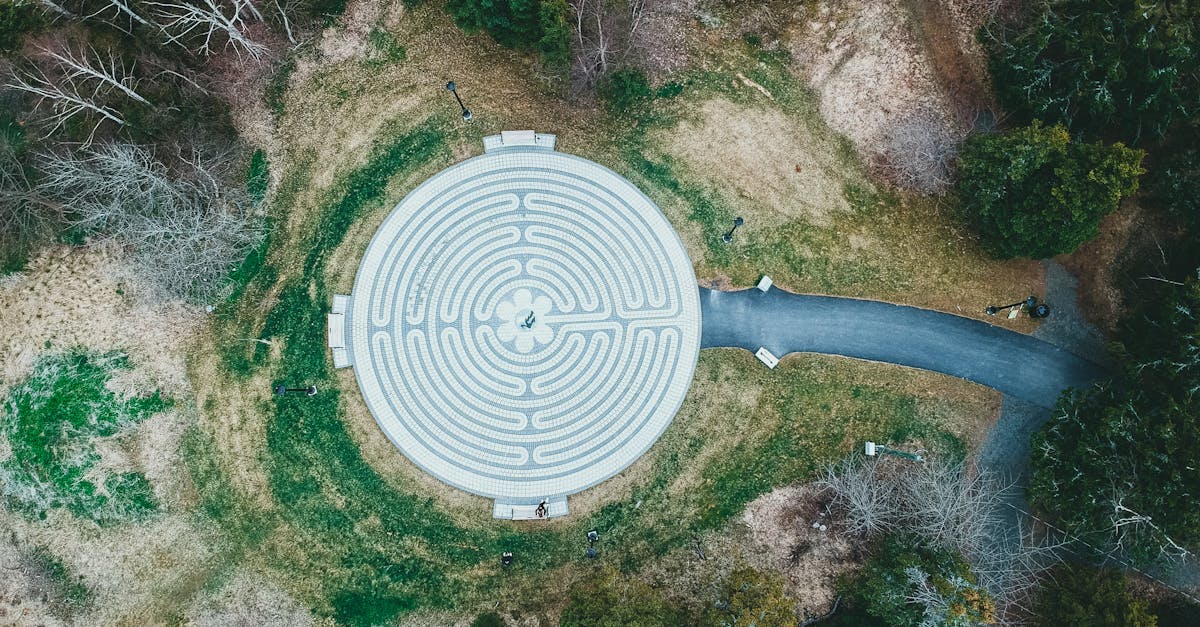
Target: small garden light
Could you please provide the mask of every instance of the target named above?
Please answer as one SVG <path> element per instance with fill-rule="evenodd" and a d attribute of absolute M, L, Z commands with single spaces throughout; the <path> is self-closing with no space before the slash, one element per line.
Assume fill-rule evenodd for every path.
<path fill-rule="evenodd" d="M 282 396 L 288 393 L 297 392 L 302 392 L 309 396 L 313 396 L 317 394 L 318 390 L 316 386 L 312 385 L 302 388 L 290 388 L 283 385 L 279 385 L 274 388 L 275 394 Z"/>
<path fill-rule="evenodd" d="M 454 95 L 461 109 L 463 120 L 470 123 L 473 119 L 473 115 L 470 110 L 466 108 L 456 90 L 456 85 L 452 80 L 446 84 L 446 89 Z"/>
<path fill-rule="evenodd" d="M 722 235 L 722 241 L 727 244 L 733 243 L 733 235 L 737 228 L 744 224 L 744 220 L 741 216 L 734 218 L 733 227 L 729 231 Z"/>

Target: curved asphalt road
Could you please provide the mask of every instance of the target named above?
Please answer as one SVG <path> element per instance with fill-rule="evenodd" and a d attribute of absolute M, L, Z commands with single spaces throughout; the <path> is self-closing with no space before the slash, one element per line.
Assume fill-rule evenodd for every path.
<path fill-rule="evenodd" d="M 934 371 L 976 382 L 1040 407 L 1051 409 L 1065 387 L 1085 388 L 1104 372 L 1098 365 L 1039 339 L 957 315 L 869 300 L 796 294 L 773 288 L 764 293 L 756 289 L 728 292 L 700 288 L 703 326 L 702 348 L 739 347 L 755 352 L 761 345 L 778 357 L 793 352 L 824 353 L 891 363 Z"/>

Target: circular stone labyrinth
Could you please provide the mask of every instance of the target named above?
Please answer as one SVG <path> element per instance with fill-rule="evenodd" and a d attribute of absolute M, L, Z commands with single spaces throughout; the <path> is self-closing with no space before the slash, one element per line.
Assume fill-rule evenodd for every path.
<path fill-rule="evenodd" d="M 629 181 L 596 163 L 540 146 L 499 148 L 441 171 L 412 192 L 387 216 L 368 247 L 357 274 L 345 325 L 348 356 L 367 404 L 383 431 L 408 458 L 436 478 L 469 492 L 511 503 L 528 503 L 573 494 L 617 474 L 643 454 L 669 425 L 690 386 L 700 346 L 700 311 L 698 290 L 690 261 L 679 238 L 659 209 Z"/>

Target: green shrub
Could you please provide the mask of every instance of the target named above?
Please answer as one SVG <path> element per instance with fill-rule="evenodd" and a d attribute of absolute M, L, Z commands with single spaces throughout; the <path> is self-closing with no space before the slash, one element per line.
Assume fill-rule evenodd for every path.
<path fill-rule="evenodd" d="M 257 148 L 252 155 L 247 168 L 246 179 L 246 190 L 252 202 L 257 206 L 263 202 L 269 185 L 269 164 L 265 152 Z"/>
<path fill-rule="evenodd" d="M 568 19 L 570 8 L 565 0 L 542 0 L 539 9 L 539 23 L 541 34 L 538 44 L 538 49 L 546 66 L 553 70 L 563 72 L 569 68 L 571 61 L 571 39 L 573 31 Z"/>
<path fill-rule="evenodd" d="M 105 386 L 115 371 L 129 369 L 128 359 L 120 353 L 95 353 L 77 349 L 70 352 L 43 356 L 36 362 L 32 373 L 10 390 L 0 415 L 0 426 L 11 447 L 12 457 L 0 464 L 0 480 L 6 500 L 19 511 L 40 518 L 50 509 L 62 508 L 103 525 L 143 519 L 157 510 L 157 502 L 147 479 L 139 472 L 112 472 L 94 478 L 93 471 L 100 457 L 94 446 L 95 440 L 127 433 L 145 419 L 169 405 L 157 392 L 147 397 L 119 398 Z"/>
<path fill-rule="evenodd" d="M 44 24 L 42 18 L 35 3 L 18 0 L 6 0 L 0 3 L 0 54 L 9 53 L 19 48 L 25 35 L 34 32 Z"/>
<path fill-rule="evenodd" d="M 569 591 L 569 599 L 560 619 L 561 627 L 660 627 L 666 625 L 680 625 L 693 624 L 686 612 L 668 601 L 662 595 L 639 580 L 620 575 L 613 569 L 604 569 L 595 575 L 572 585 Z"/>
<path fill-rule="evenodd" d="M 505 627 L 505 623 L 500 615 L 495 612 L 487 612 L 477 616 L 471 623 L 471 627 Z"/>
<path fill-rule="evenodd" d="M 1200 109 L 1200 2 L 1144 2 L 1140 0 L 1058 0 L 1031 4 L 1031 11 L 1017 24 L 995 24 L 986 31 L 997 36 L 985 42 L 990 52 L 989 66 L 1000 102 L 1027 122 L 1037 119 L 1064 124 L 1075 133 L 1137 142 L 1141 136 L 1165 136 L 1174 123 L 1195 116 Z"/>
<path fill-rule="evenodd" d="M 963 145 L 960 157 L 960 173 L 957 189 L 963 215 L 976 227 L 983 247 L 1000 258 L 1029 257 L 1040 259 L 1074 251 L 1079 245 L 1098 234 L 1101 218 L 1117 209 L 1121 198 L 1136 191 L 1144 153 L 1118 143 L 1113 145 L 1073 143 L 1063 126 L 1045 127 L 1036 122 L 1030 126 L 999 134 L 975 135 Z"/>
<path fill-rule="evenodd" d="M 628 68 L 614 72 L 602 82 L 599 88 L 599 93 L 605 103 L 607 109 L 614 114 L 637 118 L 642 117 L 646 112 L 654 96 L 646 76 L 639 70 Z"/>
<path fill-rule="evenodd" d="M 1035 613 L 1036 624 L 1051 627 L 1070 626 L 1075 625 L 1093 627 L 1156 627 L 1157 619 L 1150 611 L 1146 602 L 1134 599 L 1127 588 L 1125 576 L 1120 572 L 1109 569 L 1101 570 L 1080 566 L 1064 566 L 1057 567 L 1050 575 L 1039 595 Z"/>
<path fill-rule="evenodd" d="M 969 566 L 961 556 L 955 553 L 923 546 L 915 538 L 891 536 L 880 542 L 856 578 L 843 581 L 840 587 L 847 607 L 835 624 L 852 624 L 870 616 L 865 622 L 894 627 L 916 627 L 920 625 L 964 626 L 994 622 L 994 604 L 987 592 L 977 585 Z M 915 602 L 908 599 L 925 595 L 925 602 Z M 916 594 L 923 589 L 927 594 Z M 858 616 L 847 621 L 848 616 Z"/>
<path fill-rule="evenodd" d="M 536 50 L 541 52 L 547 66 L 556 69 L 566 69 L 570 61 L 570 39 L 572 31 L 568 20 L 569 6 L 565 0 L 446 0 L 446 8 L 461 28 L 469 32 L 484 30 L 503 46 L 519 50 Z"/>
<path fill-rule="evenodd" d="M 734 570 L 723 583 L 719 602 L 709 611 L 704 624 L 714 627 L 723 627 L 727 625 L 756 625 L 760 627 L 791 627 L 796 625 L 795 601 L 784 595 L 782 579 L 777 575 L 770 575 L 746 566 Z"/>

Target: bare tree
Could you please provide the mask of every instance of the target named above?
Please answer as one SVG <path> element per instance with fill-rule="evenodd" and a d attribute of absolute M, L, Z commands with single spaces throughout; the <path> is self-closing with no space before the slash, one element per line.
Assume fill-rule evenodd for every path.
<path fill-rule="evenodd" d="M 76 16 L 72 12 L 52 0 L 39 0 L 39 2 L 43 8 L 50 12 L 71 20 Z"/>
<path fill-rule="evenodd" d="M 843 514 L 848 532 L 859 535 L 871 535 L 892 530 L 898 525 L 900 512 L 895 501 L 897 497 L 897 483 L 883 471 L 884 466 L 874 460 L 856 462 L 852 457 L 838 465 L 828 467 L 823 478 L 818 481 L 818 486 L 833 493 L 832 506 Z"/>
<path fill-rule="evenodd" d="M 1152 517 L 1138 512 L 1126 506 L 1124 495 L 1115 494 L 1111 503 L 1113 508 L 1111 533 L 1112 537 L 1112 554 L 1121 555 L 1126 553 L 1130 542 L 1134 536 L 1150 536 L 1158 546 L 1159 558 L 1167 562 L 1181 561 L 1194 556 L 1192 552 L 1173 539 L 1154 523 Z"/>
<path fill-rule="evenodd" d="M 114 11 L 113 19 L 102 18 L 103 21 L 123 30 L 128 30 L 128 26 L 134 22 L 150 28 L 157 29 L 158 25 L 153 23 L 135 11 L 127 0 L 106 0 L 106 3 L 101 8 L 85 17 L 86 20 L 103 14 L 110 10 Z M 121 16 L 125 16 L 126 20 L 126 25 L 118 24 L 114 19 Z"/>
<path fill-rule="evenodd" d="M 148 101 L 135 90 L 136 80 L 132 65 L 128 66 L 110 47 L 103 56 L 93 47 L 89 45 L 86 50 L 74 51 L 68 45 L 57 51 L 45 48 L 40 49 L 46 56 L 59 64 L 59 69 L 67 80 L 83 83 L 90 81 L 97 81 L 102 88 L 118 91 L 139 102 L 149 105 Z"/>
<path fill-rule="evenodd" d="M 897 532 L 913 534 L 929 545 L 960 553 L 968 562 L 980 585 L 989 592 L 997 606 L 997 620 L 1001 623 L 1012 622 L 1022 615 L 1031 594 L 1046 571 L 1061 560 L 1065 551 L 1066 539 L 1052 534 L 1035 535 L 1021 526 L 1020 519 L 1011 520 L 1003 515 L 1013 508 L 1006 501 L 1011 487 L 985 472 L 971 472 L 961 464 L 947 464 L 934 459 L 922 464 L 882 459 L 857 462 L 847 461 L 828 470 L 818 484 L 833 493 L 832 507 L 843 517 L 847 531 L 872 535 L 882 532 Z"/>
<path fill-rule="evenodd" d="M 52 234 L 61 219 L 61 205 L 42 194 L 31 179 L 28 171 L 8 137 L 0 135 L 0 250 L 0 264 L 13 256 L 19 257 L 38 241 Z"/>
<path fill-rule="evenodd" d="M 931 543 L 947 549 L 959 551 L 969 556 L 979 554 L 994 539 L 993 534 L 1003 522 L 1000 514 L 1004 499 L 1012 484 L 1003 485 L 987 472 L 969 472 L 964 465 L 929 462 L 921 465 L 907 474 L 898 487 L 909 530 L 921 536 Z"/>
<path fill-rule="evenodd" d="M 922 106 L 898 120 L 888 128 L 882 140 L 883 158 L 883 174 L 897 184 L 926 194 L 939 193 L 951 183 L 951 164 L 957 154 L 963 135 L 949 119 L 930 106 Z"/>
<path fill-rule="evenodd" d="M 251 0 L 230 0 L 230 9 L 225 9 L 214 0 L 199 0 L 199 5 L 182 0 L 175 0 L 167 2 L 148 2 L 147 4 L 156 8 L 156 14 L 168 42 L 177 44 L 198 54 L 209 55 L 214 53 L 215 39 L 224 38 L 224 47 L 230 47 L 239 55 L 244 53 L 257 60 L 268 50 L 265 46 L 251 39 L 247 34 L 247 19 L 262 21 L 262 15 Z"/>
<path fill-rule="evenodd" d="M 182 159 L 174 172 L 144 148 L 129 144 L 109 144 L 75 153 L 41 155 L 45 188 L 71 206 L 75 224 L 90 234 L 94 241 L 117 241 L 130 247 L 134 254 L 133 273 L 149 288 L 151 296 L 162 299 L 179 298 L 200 302 L 220 296 L 229 273 L 262 238 L 262 221 L 250 211 L 252 204 L 244 192 L 221 185 L 217 173 L 223 164 L 204 163 L 196 153 Z"/>
<path fill-rule="evenodd" d="M 104 122 L 109 121 L 119 126 L 126 123 L 120 112 L 102 103 L 100 98 L 112 87 L 104 83 L 67 78 L 53 78 L 40 68 L 35 66 L 27 70 L 14 70 L 5 86 L 38 96 L 38 108 L 44 103 L 49 103 L 51 112 L 47 119 L 50 124 L 47 135 L 53 134 L 75 116 L 93 114 L 98 117 L 84 143 L 90 144 L 99 128 Z"/>
<path fill-rule="evenodd" d="M 572 0 L 576 21 L 575 59 L 572 70 L 574 81 L 582 87 L 591 87 L 624 61 L 631 49 L 635 35 L 643 23 L 646 11 L 646 0 Z"/>

